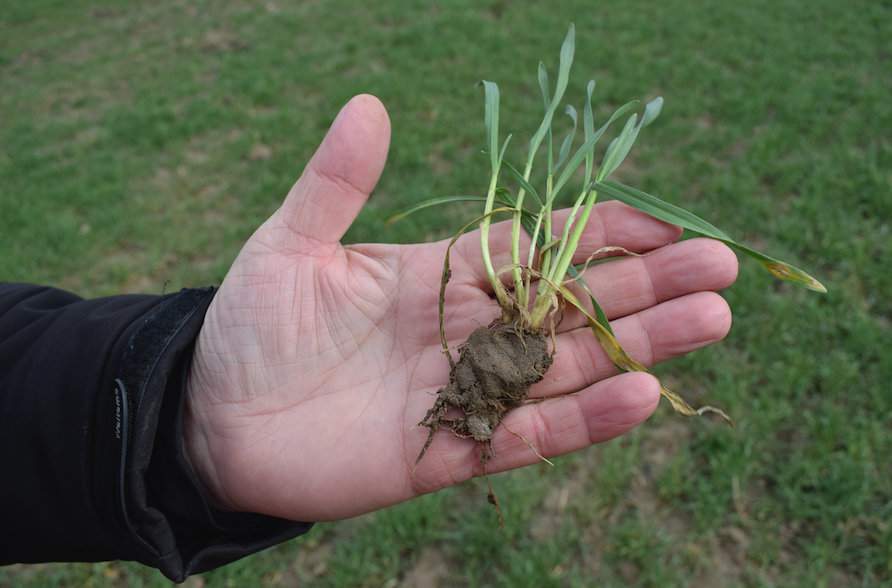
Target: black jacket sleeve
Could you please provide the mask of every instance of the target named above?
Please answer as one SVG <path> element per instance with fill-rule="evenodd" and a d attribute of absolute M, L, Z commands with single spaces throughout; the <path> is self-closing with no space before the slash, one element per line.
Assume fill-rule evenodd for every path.
<path fill-rule="evenodd" d="M 157 568 L 176 582 L 306 532 L 311 525 L 246 513 L 214 511 L 185 454 L 182 431 L 183 399 L 193 347 L 214 289 L 190 289 L 164 296 L 134 295 L 86 300 L 56 289 L 22 284 L 0 284 L 0 549 L 0 562 L 135 560 Z"/>

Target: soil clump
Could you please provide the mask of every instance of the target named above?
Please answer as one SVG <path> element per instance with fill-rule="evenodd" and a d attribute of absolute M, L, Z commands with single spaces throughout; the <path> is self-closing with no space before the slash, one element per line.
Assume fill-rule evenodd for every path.
<path fill-rule="evenodd" d="M 459 361 L 451 364 L 449 383 L 438 391 L 436 401 L 419 424 L 429 429 L 428 438 L 416 461 L 420 461 L 430 445 L 439 427 L 449 428 L 457 437 L 470 438 L 485 445 L 481 458 L 484 462 L 493 454 L 490 446 L 492 435 L 506 414 L 526 401 L 531 386 L 541 380 L 552 363 L 553 355 L 548 346 L 548 338 L 543 331 L 526 329 L 515 324 L 497 321 L 489 326 L 477 328 L 459 348 Z"/>

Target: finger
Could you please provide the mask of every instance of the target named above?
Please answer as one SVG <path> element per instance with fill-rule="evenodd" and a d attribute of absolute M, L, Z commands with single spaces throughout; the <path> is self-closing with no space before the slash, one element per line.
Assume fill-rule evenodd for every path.
<path fill-rule="evenodd" d="M 660 221 L 627 205 L 614 201 L 608 201 L 595 206 L 580 240 L 576 262 L 581 262 L 594 251 L 607 245 L 620 246 L 635 252 L 645 252 L 675 241 L 681 234 L 681 228 Z M 482 257 L 479 230 L 462 236 L 457 242 L 455 248 L 454 275 L 456 280 L 465 280 L 489 291 L 489 283 L 481 261 Z M 495 270 L 511 264 L 511 221 L 494 223 L 490 230 L 489 246 Z M 553 231 L 556 235 L 562 230 L 570 211 L 565 209 L 554 213 Z M 522 229 L 520 239 L 521 263 L 526 264 L 530 238 Z"/>
<path fill-rule="evenodd" d="M 386 109 L 376 97 L 369 95 L 359 95 L 351 99 L 341 110 L 322 142 L 276 214 L 277 220 L 288 230 L 280 232 L 280 246 L 303 249 L 336 244 L 342 238 L 375 187 L 385 164 L 390 140 L 390 124 Z"/>
<path fill-rule="evenodd" d="M 509 413 L 492 438 L 493 457 L 487 465 L 487 472 L 494 473 L 536 463 L 540 459 L 533 451 L 530 444 L 545 457 L 557 456 L 603 442 L 625 433 L 645 420 L 652 414 L 659 402 L 660 387 L 657 379 L 646 373 L 627 373 L 599 382 L 575 394 L 525 406 Z M 477 458 L 471 457 L 468 465 L 476 475 L 483 473 Z"/>
<path fill-rule="evenodd" d="M 722 340 L 730 330 L 732 319 L 730 308 L 722 297 L 712 292 L 700 292 L 671 300 L 611 323 L 619 342 L 630 356 L 649 366 Z M 569 393 L 614 375 L 617 370 L 588 328 L 580 328 L 557 336 L 553 363 L 543 379 L 531 389 L 530 397 L 545 397 Z"/>
<path fill-rule="evenodd" d="M 585 273 L 583 278 L 607 315 L 611 319 L 628 315 L 673 298 L 700 291 L 719 290 L 730 286 L 736 280 L 738 269 L 737 258 L 733 251 L 723 243 L 710 239 L 696 238 L 665 246 L 641 257 L 630 257 L 591 267 Z M 585 317 L 569 305 L 558 329 L 559 333 L 587 325 Z M 587 301 L 588 296 L 580 296 L 581 300 Z"/>

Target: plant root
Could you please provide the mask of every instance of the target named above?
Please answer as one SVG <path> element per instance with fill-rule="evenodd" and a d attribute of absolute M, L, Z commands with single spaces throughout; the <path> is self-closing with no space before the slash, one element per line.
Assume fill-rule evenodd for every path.
<path fill-rule="evenodd" d="M 487 471 L 487 463 L 489 458 L 492 454 L 490 446 L 489 450 L 481 453 L 481 459 L 483 470 L 483 476 L 486 480 L 487 484 L 487 500 L 496 510 L 500 528 L 504 530 L 505 522 L 504 517 L 498 497 L 494 490 Z M 485 445 L 489 445 L 488 441 Z"/>
<path fill-rule="evenodd" d="M 510 433 L 519 439 L 524 442 L 531 451 L 539 460 L 547 464 L 552 467 L 554 467 L 554 463 L 543 455 L 541 453 L 535 446 L 534 444 L 521 434 L 511 429 L 506 425 L 503 424 L 503 427 Z"/>

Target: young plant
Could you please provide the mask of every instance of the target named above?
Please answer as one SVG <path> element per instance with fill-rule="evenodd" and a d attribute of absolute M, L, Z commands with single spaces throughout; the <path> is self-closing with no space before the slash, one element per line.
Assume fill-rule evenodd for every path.
<path fill-rule="evenodd" d="M 456 435 L 483 443 L 482 460 L 491 456 L 490 439 L 507 412 L 526 402 L 530 386 L 541 380 L 551 365 L 554 348 L 548 342 L 563 305 L 568 303 L 585 316 L 594 335 L 616 367 L 624 371 L 646 371 L 645 366 L 628 355 L 616 339 L 603 310 L 580 278 L 592 259 L 608 253 L 631 253 L 618 247 L 606 247 L 591 253 L 587 263 L 577 268 L 572 263 L 594 205 L 601 195 L 619 200 L 665 222 L 675 224 L 695 234 L 716 239 L 757 260 L 774 276 L 820 292 L 827 292 L 821 283 L 800 269 L 748 247 L 696 215 L 652 195 L 610 179 L 611 174 L 623 163 L 643 128 L 656 120 L 664 101 L 659 97 L 647 103 L 641 113 L 632 112 L 606 148 L 597 168 L 595 162 L 598 142 L 614 123 L 638 107 L 637 100 L 621 106 L 596 130 L 591 102 L 596 82 L 588 81 L 583 109 L 582 143 L 573 151 L 578 123 L 577 109 L 567 105 L 564 110 L 574 125 L 562 141 L 555 159 L 553 123 L 567 88 L 575 47 L 575 31 L 571 25 L 561 48 L 556 84 L 552 87 L 544 64 L 539 64 L 538 77 L 545 113 L 529 142 L 524 165 L 519 169 L 504 159 L 511 135 L 500 141 L 499 121 L 500 93 L 495 82 L 483 81 L 490 178 L 485 197 L 459 196 L 440 198 L 420 203 L 399 217 L 433 205 L 459 201 L 483 201 L 483 215 L 463 227 L 446 250 L 440 296 L 440 335 L 450 366 L 449 383 L 439 391 L 435 402 L 420 424 L 429 429 L 428 439 L 418 457 L 420 462 L 439 427 L 448 428 Z M 458 235 L 479 222 L 482 262 L 502 312 L 489 326 L 477 328 L 459 348 L 459 361 L 454 361 L 447 346 L 443 318 L 444 291 L 450 275 L 449 252 Z M 489 245 L 490 226 L 496 214 L 511 215 L 511 264 L 505 267 L 494 268 Z M 731 423 L 723 411 L 709 406 L 694 409 L 679 395 L 662 386 L 661 393 L 679 413 L 690 416 L 712 411 Z M 559 234 L 553 232 L 551 211 L 560 197 L 569 192 L 573 199 L 567 222 Z M 580 286 L 592 308 L 588 308 L 569 286 Z M 524 229 L 531 237 L 529 249 L 522 252 L 521 233 Z M 513 190 L 500 182 L 504 171 L 512 180 Z M 509 287 L 503 283 L 502 274 L 510 274 Z M 581 186 L 573 183 L 581 174 Z M 458 416 L 448 417 L 451 408 Z"/>

